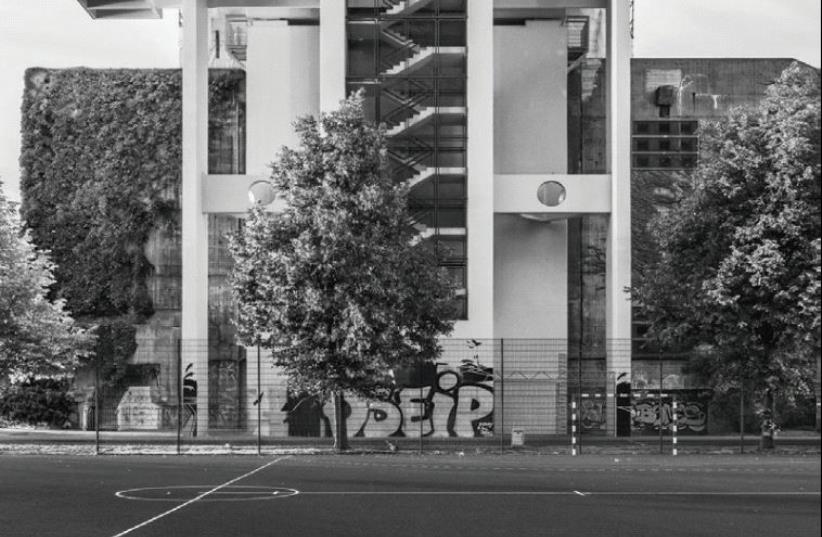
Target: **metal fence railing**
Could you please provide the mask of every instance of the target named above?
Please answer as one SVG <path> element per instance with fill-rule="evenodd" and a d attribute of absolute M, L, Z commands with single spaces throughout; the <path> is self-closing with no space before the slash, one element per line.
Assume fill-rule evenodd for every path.
<path fill-rule="evenodd" d="M 442 339 L 442 354 L 435 362 L 421 361 L 393 372 L 393 384 L 371 400 L 346 395 L 344 415 L 351 444 L 380 449 L 424 450 L 465 445 L 494 450 L 525 446 L 555 445 L 574 453 L 586 452 L 587 446 L 619 437 L 658 443 L 660 451 L 669 452 L 674 437 L 754 433 L 755 424 L 748 396 L 733 391 L 717 396 L 683 371 L 688 358 L 680 355 L 632 356 L 630 342 L 609 342 L 601 353 L 568 353 L 568 340 L 483 339 Z M 275 446 L 330 446 L 335 417 L 332 398 L 290 390 L 288 379 L 271 364 L 269 351 L 222 342 L 138 340 L 137 353 L 116 368 L 102 355 L 75 376 L 72 390 L 77 406 L 71 426 L 94 433 L 98 448 L 120 443 L 175 445 L 178 453 L 202 444 L 242 446 L 260 451 Z"/>

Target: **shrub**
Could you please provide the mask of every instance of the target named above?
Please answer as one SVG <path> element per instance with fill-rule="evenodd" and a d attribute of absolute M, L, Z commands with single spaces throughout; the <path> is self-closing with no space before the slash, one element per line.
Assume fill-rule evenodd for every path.
<path fill-rule="evenodd" d="M 44 424 L 51 426 L 62 426 L 67 422 L 75 407 L 75 403 L 68 393 L 68 384 L 65 380 L 45 379 L 30 379 L 20 384 L 12 385 L 0 393 L 0 417 L 13 423 L 24 423 L 33 425 Z"/>

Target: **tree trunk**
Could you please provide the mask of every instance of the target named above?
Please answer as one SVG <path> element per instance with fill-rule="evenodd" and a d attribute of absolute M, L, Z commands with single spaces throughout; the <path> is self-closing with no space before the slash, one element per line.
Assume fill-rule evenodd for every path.
<path fill-rule="evenodd" d="M 350 449 L 347 433 L 346 418 L 344 414 L 344 393 L 340 390 L 333 393 L 335 419 L 334 428 L 334 450 L 338 453 L 346 451 Z"/>
<path fill-rule="evenodd" d="M 763 407 L 760 417 L 761 435 L 759 445 L 759 450 L 770 450 L 774 449 L 774 418 L 773 413 L 774 399 L 772 391 L 769 388 L 765 393 L 762 403 Z"/>

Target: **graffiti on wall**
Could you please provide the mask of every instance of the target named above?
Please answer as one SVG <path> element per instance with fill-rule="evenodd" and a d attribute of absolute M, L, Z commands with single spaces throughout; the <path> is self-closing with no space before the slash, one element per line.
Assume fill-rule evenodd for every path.
<path fill-rule="evenodd" d="M 494 393 L 492 368 L 482 365 L 475 358 L 463 360 L 457 368 L 441 363 L 430 363 L 398 372 L 395 378 L 397 386 L 375 400 L 367 400 L 351 396 L 347 397 L 344 412 L 349 433 L 356 437 L 472 437 L 489 436 L 493 434 Z M 285 421 L 291 436 L 331 436 L 330 419 L 333 415 L 333 405 L 330 401 L 324 404 L 313 396 L 289 396 L 282 409 L 286 414 Z"/>
<path fill-rule="evenodd" d="M 151 386 L 131 386 L 125 392 L 116 409 L 117 426 L 118 430 L 156 430 L 161 428 L 162 420 L 162 408 L 152 400 Z"/>
<path fill-rule="evenodd" d="M 677 408 L 675 417 L 671 396 L 663 396 L 661 406 L 658 398 L 654 394 L 647 392 L 635 392 L 631 407 L 632 430 L 641 434 L 656 434 L 661 430 L 670 432 L 672 424 L 676 423 L 678 434 L 708 434 L 708 397 L 703 393 L 690 390 L 681 392 L 676 394 Z"/>
<path fill-rule="evenodd" d="M 239 428 L 243 422 L 245 362 L 233 360 L 215 360 L 209 362 L 209 426 L 217 428 Z"/>
<path fill-rule="evenodd" d="M 580 426 L 583 431 L 604 431 L 606 427 L 607 414 L 606 401 L 604 396 L 591 399 L 583 397 L 580 402 Z"/>
<path fill-rule="evenodd" d="M 198 385 L 194 373 L 194 363 L 188 363 L 185 368 L 183 379 L 183 418 L 182 428 L 186 433 L 192 436 L 197 436 L 197 397 Z"/>

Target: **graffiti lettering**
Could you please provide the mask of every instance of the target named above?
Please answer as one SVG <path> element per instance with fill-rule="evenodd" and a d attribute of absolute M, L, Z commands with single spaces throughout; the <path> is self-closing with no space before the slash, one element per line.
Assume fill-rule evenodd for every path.
<path fill-rule="evenodd" d="M 635 431 L 650 433 L 661 429 L 670 430 L 672 424 L 676 423 L 678 432 L 685 433 L 705 434 L 707 430 L 707 415 L 706 404 L 702 401 L 689 401 L 678 403 L 677 416 L 673 416 L 673 408 L 670 400 L 663 399 L 661 407 L 658 400 L 646 398 L 633 401 L 631 409 L 632 427 Z"/>
<path fill-rule="evenodd" d="M 426 364 L 398 376 L 397 387 L 380 399 L 367 401 L 351 395 L 347 396 L 345 414 L 348 427 L 355 437 L 475 437 L 493 434 L 494 393 L 492 368 L 479 365 L 476 360 L 464 360 L 456 370 L 444 364 Z M 322 435 L 321 422 L 328 423 L 333 412 L 329 403 L 323 406 L 315 397 L 314 396 L 289 397 L 288 403 L 281 409 L 287 413 L 285 420 L 289 425 L 289 436 L 307 435 L 314 436 Z M 325 433 L 330 436 L 330 428 L 326 426 Z"/>

